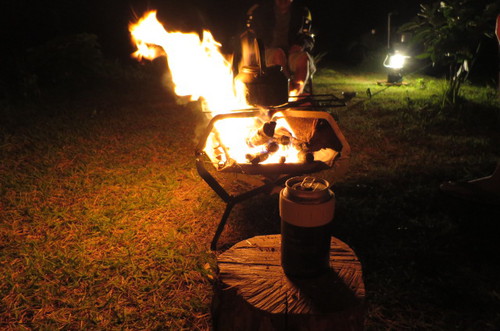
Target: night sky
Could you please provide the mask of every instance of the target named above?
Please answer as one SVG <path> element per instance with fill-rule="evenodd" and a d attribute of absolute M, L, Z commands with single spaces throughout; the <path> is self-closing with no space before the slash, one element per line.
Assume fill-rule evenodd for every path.
<path fill-rule="evenodd" d="M 9 50 L 15 51 L 37 46 L 58 36 L 84 32 L 96 34 L 98 38 L 105 55 L 112 58 L 128 58 L 132 49 L 128 33 L 128 24 L 136 16 L 141 16 L 147 9 L 158 9 L 160 19 L 168 29 L 186 31 L 199 30 L 203 27 L 208 28 L 223 45 L 227 45 L 243 28 L 245 12 L 256 1 L 244 0 L 181 0 L 148 0 L 102 0 L 54 0 L 50 1 L 10 0 L 1 5 L 4 16 L 1 25 L 2 40 L 4 45 L 10 45 Z M 412 0 L 358 1 L 301 1 L 311 9 L 313 16 L 313 27 L 317 36 L 317 46 L 319 50 L 335 53 L 373 28 L 377 28 L 385 37 L 388 12 L 398 13 L 392 18 L 395 26 L 415 16 L 418 11 L 420 1 Z"/>

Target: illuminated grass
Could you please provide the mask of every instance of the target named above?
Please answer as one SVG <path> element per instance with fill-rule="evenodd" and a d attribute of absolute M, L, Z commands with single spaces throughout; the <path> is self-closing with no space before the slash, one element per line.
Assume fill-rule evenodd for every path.
<path fill-rule="evenodd" d="M 201 115 L 192 106 L 178 106 L 164 91 L 139 89 L 118 93 L 108 91 L 69 98 L 47 99 L 32 105 L 12 106 L 3 113 L 12 115 L 0 134 L 0 328 L 5 329 L 209 329 L 215 257 L 208 246 L 225 205 L 196 174 L 193 155 L 197 126 L 203 126 Z M 316 74 L 315 86 L 318 92 L 356 91 L 358 95 L 347 109 L 333 109 L 352 148 L 351 168 L 347 176 L 335 186 L 338 201 L 334 234 L 351 245 L 359 256 L 364 268 L 369 311 L 367 326 L 373 329 L 429 328 L 433 329 L 462 328 L 488 329 L 499 322 L 498 267 L 490 263 L 498 252 L 498 211 L 462 206 L 440 196 L 437 187 L 443 180 L 469 178 L 489 173 L 500 154 L 498 130 L 498 104 L 492 96 L 492 89 L 467 86 L 465 92 L 475 105 L 457 110 L 441 110 L 437 107 L 440 81 L 424 77 L 408 77 L 409 86 L 386 88 L 376 84 L 384 74 L 364 74 L 325 69 Z M 220 242 L 225 247 L 250 236 L 279 232 L 276 197 L 260 196 L 235 208 Z M 240 185 L 238 176 L 231 175 L 225 180 L 233 186 Z"/>
<path fill-rule="evenodd" d="M 22 133 L 5 133 L 2 146 L 1 183 L 2 189 L 1 220 L 1 312 L 0 325 L 7 328 L 43 328 L 98 329 L 117 328 L 146 329 L 161 326 L 174 329 L 208 328 L 207 308 L 210 298 L 213 257 L 208 251 L 209 233 L 214 223 L 213 210 L 200 209 L 199 201 L 214 199 L 203 194 L 205 190 L 192 168 L 193 134 L 197 118 L 190 110 L 173 105 L 166 98 L 150 93 L 153 98 L 133 101 L 131 97 L 109 105 L 116 110 L 102 108 L 97 117 L 41 119 Z M 80 117 L 87 109 L 67 109 L 67 117 Z M 102 99 L 94 106 L 101 107 L 110 101 Z"/>

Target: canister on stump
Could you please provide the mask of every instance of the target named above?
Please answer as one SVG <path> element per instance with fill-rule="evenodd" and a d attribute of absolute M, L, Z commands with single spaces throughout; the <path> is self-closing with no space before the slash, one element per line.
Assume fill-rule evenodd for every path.
<path fill-rule="evenodd" d="M 299 176 L 287 180 L 285 187 L 281 192 L 279 203 L 281 222 L 281 262 L 285 273 L 289 276 L 297 278 L 308 278 L 317 276 L 329 269 L 329 256 L 331 235 L 330 230 L 330 224 L 334 217 L 335 201 L 334 193 L 329 188 L 329 183 L 325 180 L 312 177 Z"/>

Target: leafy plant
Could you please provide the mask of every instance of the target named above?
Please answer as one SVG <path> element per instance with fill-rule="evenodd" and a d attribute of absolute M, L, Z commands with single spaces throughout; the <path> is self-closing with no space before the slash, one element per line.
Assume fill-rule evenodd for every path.
<path fill-rule="evenodd" d="M 496 16 L 500 9 L 499 3 L 483 0 L 448 0 L 446 1 L 439 1 L 429 4 L 422 4 L 420 12 L 414 20 L 402 26 L 400 30 L 414 33 L 414 42 L 423 43 L 424 51 L 419 58 L 429 58 L 433 63 L 449 67 L 447 87 L 443 95 L 442 106 L 453 105 L 457 102 L 461 86 L 466 80 L 476 60 L 485 37 L 494 38 L 494 24 Z"/>

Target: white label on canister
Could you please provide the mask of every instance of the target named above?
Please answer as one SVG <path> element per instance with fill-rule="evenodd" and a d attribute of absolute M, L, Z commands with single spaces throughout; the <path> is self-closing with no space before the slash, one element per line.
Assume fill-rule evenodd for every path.
<path fill-rule="evenodd" d="M 305 227 L 316 227 L 325 225 L 333 220 L 335 205 L 335 199 L 333 195 L 328 201 L 317 204 L 302 204 L 288 199 L 284 194 L 284 190 L 282 190 L 280 194 L 279 206 L 281 219 L 286 222 L 296 226 Z"/>

